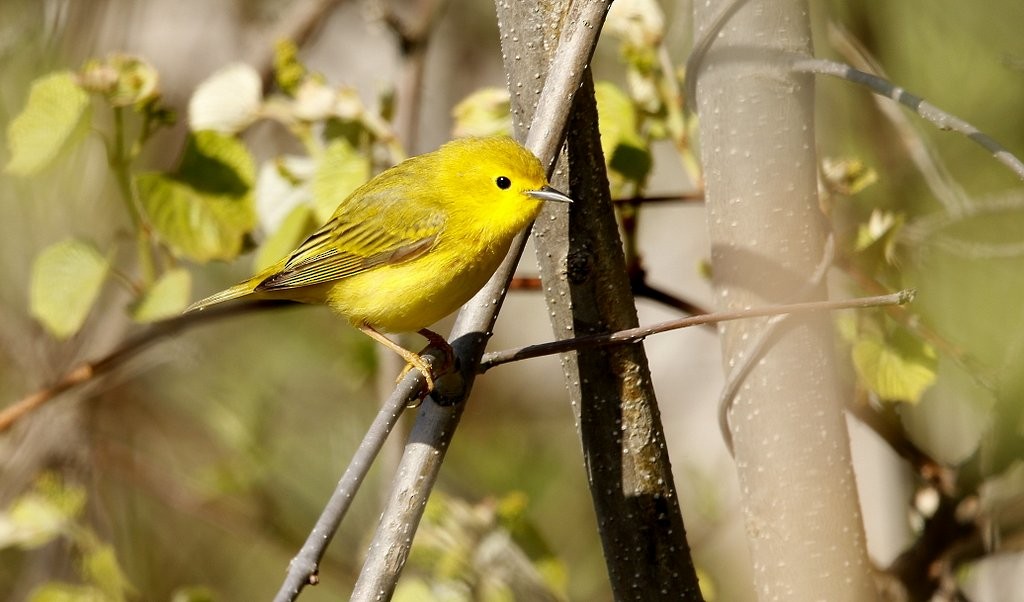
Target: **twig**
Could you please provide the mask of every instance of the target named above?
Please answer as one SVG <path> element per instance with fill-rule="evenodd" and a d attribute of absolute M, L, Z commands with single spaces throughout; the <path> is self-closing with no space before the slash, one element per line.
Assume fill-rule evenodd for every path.
<path fill-rule="evenodd" d="M 23 398 L 0 411 L 0 433 L 6 431 L 17 421 L 60 394 L 84 384 L 111 371 L 133 357 L 137 352 L 164 337 L 175 334 L 190 327 L 222 318 L 256 311 L 284 307 L 292 304 L 287 302 L 271 301 L 262 301 L 244 305 L 228 305 L 212 308 L 203 312 L 192 313 L 155 323 L 145 330 L 128 339 L 104 357 L 94 361 L 82 362 L 69 370 L 55 382 Z"/>
<path fill-rule="evenodd" d="M 710 312 L 696 303 L 675 295 L 652 285 L 647 281 L 646 272 L 641 265 L 634 265 L 630 271 L 630 284 L 634 297 L 643 297 L 690 315 L 706 314 Z"/>
<path fill-rule="evenodd" d="M 377 600 L 390 598 L 407 558 L 413 537 L 444 456 L 461 416 L 462 407 L 472 385 L 477 365 L 507 288 L 526 241 L 528 231 L 524 231 L 516 239 L 508 256 L 486 285 L 459 313 L 450 338 L 464 380 L 460 391 L 453 396 L 454 406 L 443 407 L 434 403 L 423 403 L 398 468 L 391 497 L 383 513 L 351 600 Z M 578 16 L 564 28 L 543 92 L 538 97 L 538 106 L 525 146 L 535 154 L 550 171 L 559 148 L 572 99 L 591 56 L 609 4 L 603 0 L 572 4 Z"/>
<path fill-rule="evenodd" d="M 616 198 L 611 201 L 616 204 L 629 204 L 633 205 L 650 204 L 657 204 L 673 202 L 704 202 L 704 192 L 701 190 L 697 191 L 670 195 L 650 195 L 620 198 Z"/>
<path fill-rule="evenodd" d="M 359 487 L 406 406 L 410 396 L 415 396 L 422 386 L 422 375 L 416 370 L 411 370 L 420 377 L 405 378 L 382 406 L 352 458 L 347 468 L 300 551 L 289 564 L 287 575 L 275 598 L 275 602 L 294 601 L 305 584 L 314 585 L 318 582 L 318 568 L 326 549 L 347 511 Z"/>
<path fill-rule="evenodd" d="M 718 404 L 718 420 L 723 439 L 730 453 L 733 454 L 733 443 L 729 420 L 729 414 L 740 386 L 751 370 L 761 358 L 783 323 L 791 314 L 771 316 L 753 342 L 741 356 L 741 362 L 729 373 Z M 823 254 L 814 271 L 793 298 L 797 300 L 806 298 L 821 286 L 834 259 L 835 253 L 835 236 L 831 233 L 827 238 Z M 914 292 L 908 290 L 895 294 L 900 295 L 906 292 L 907 298 L 899 306 L 912 300 Z"/>
<path fill-rule="evenodd" d="M 892 450 L 909 463 L 921 477 L 943 495 L 950 496 L 955 493 L 956 481 L 956 472 L 929 455 L 910 440 L 898 417 L 891 408 L 893 404 L 885 404 L 889 410 L 884 412 L 868 403 L 864 395 L 860 395 L 862 399 L 848 405 L 848 411 L 886 442 Z"/>
<path fill-rule="evenodd" d="M 951 130 L 962 134 L 987 150 L 1020 178 L 1024 180 L 1024 163 L 999 143 L 967 122 L 941 109 L 882 78 L 837 62 L 795 55 L 790 66 L 794 71 L 836 77 L 865 86 L 877 94 L 890 98 L 911 109 L 920 116 L 942 130 Z M 686 68 L 687 77 L 686 88 L 687 106 L 695 106 L 696 92 L 696 80 L 694 76 L 721 28 L 749 0 L 736 0 L 719 15 L 694 46 Z"/>
<path fill-rule="evenodd" d="M 703 32 L 700 38 L 695 42 L 685 66 L 685 89 L 684 108 L 692 113 L 697 105 L 697 80 L 696 75 L 712 44 L 717 38 L 719 33 L 736 12 L 750 0 L 735 0 L 727 6 Z"/>
<path fill-rule="evenodd" d="M 790 315 L 800 313 L 857 309 L 905 304 L 911 302 L 915 293 L 910 289 L 890 294 L 833 301 L 818 301 L 769 306 L 740 310 L 735 310 L 692 316 L 612 333 L 589 335 L 551 342 L 508 349 L 484 354 L 477 370 L 482 373 L 496 366 L 514 361 L 535 358 L 574 350 L 582 347 L 599 346 L 636 342 L 652 335 L 697 325 L 761 317 Z"/>
<path fill-rule="evenodd" d="M 906 114 L 897 107 L 876 96 L 875 101 L 879 110 L 889 121 L 895 129 L 911 160 L 917 168 L 932 193 L 948 213 L 957 214 L 972 205 L 969 197 L 962 187 L 952 177 L 933 145 L 927 144 L 918 130 L 910 121 Z M 827 37 L 839 53 L 856 68 L 886 78 L 886 74 L 869 53 L 846 29 L 830 21 L 828 25 Z"/>
<path fill-rule="evenodd" d="M 263 93 L 268 93 L 274 85 L 274 76 L 273 53 L 266 44 L 266 36 L 273 40 L 286 39 L 294 42 L 297 47 L 301 48 L 314 37 L 326 21 L 330 13 L 345 0 L 309 0 L 303 3 L 293 3 L 289 5 L 290 9 L 285 16 L 280 19 L 278 27 L 268 35 L 260 36 L 260 46 L 256 51 L 260 55 L 256 61 L 261 78 Z"/>
<path fill-rule="evenodd" d="M 402 58 L 398 89 L 395 94 L 397 99 L 394 129 L 399 135 L 406 149 L 414 155 L 417 145 L 422 92 L 426 60 L 426 51 L 437 21 L 448 4 L 448 0 L 422 0 L 419 4 L 419 9 L 415 24 L 411 25 L 403 21 L 388 4 L 384 6 L 381 18 L 397 38 Z"/>
<path fill-rule="evenodd" d="M 890 98 L 911 109 L 922 118 L 930 122 L 941 130 L 950 130 L 960 133 L 989 151 L 997 160 L 1005 165 L 1019 177 L 1024 180 L 1024 163 L 999 143 L 964 120 L 942 110 L 923 99 L 914 95 L 884 79 L 856 69 L 848 65 L 828 60 L 799 57 L 793 60 L 792 69 L 799 72 L 833 76 L 865 86 L 877 94 Z"/>

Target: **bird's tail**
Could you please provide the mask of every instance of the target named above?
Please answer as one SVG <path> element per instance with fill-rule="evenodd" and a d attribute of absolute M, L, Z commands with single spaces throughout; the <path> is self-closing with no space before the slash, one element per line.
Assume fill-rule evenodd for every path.
<path fill-rule="evenodd" d="M 189 313 L 203 310 L 211 306 L 243 297 L 252 294 L 254 287 L 252 282 L 247 281 L 226 289 L 194 303 L 185 309 L 183 313 Z"/>

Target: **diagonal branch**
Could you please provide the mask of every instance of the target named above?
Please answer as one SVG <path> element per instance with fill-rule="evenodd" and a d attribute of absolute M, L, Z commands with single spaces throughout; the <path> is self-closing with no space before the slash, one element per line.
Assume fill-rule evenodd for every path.
<path fill-rule="evenodd" d="M 391 496 L 383 513 L 352 596 L 352 600 L 376 600 L 390 598 L 407 558 L 413 537 L 447 449 L 461 416 L 463 406 L 471 388 L 476 368 L 528 235 L 525 231 L 513 243 L 511 251 L 490 281 L 460 312 L 449 338 L 462 372 L 440 381 L 441 392 L 455 405 L 443 406 L 433 403 L 423 403 L 398 468 Z M 538 99 L 539 105 L 525 145 L 550 169 L 561 141 L 570 105 L 595 46 L 609 3 L 601 1 L 576 3 L 577 14 L 565 25 L 551 72 Z M 423 378 L 412 371 L 408 377 Z"/>

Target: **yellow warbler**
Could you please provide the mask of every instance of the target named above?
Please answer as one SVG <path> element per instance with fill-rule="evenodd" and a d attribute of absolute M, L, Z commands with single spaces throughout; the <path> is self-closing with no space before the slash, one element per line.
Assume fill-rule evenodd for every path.
<path fill-rule="evenodd" d="M 435 151 L 409 159 L 373 178 L 342 201 L 330 219 L 287 257 L 248 280 L 193 304 L 185 312 L 197 311 L 222 302 L 238 299 L 280 299 L 327 305 L 371 337 L 388 347 L 425 375 L 429 389 L 434 388 L 429 366 L 421 357 L 389 340 L 381 332 L 417 331 L 435 344 L 444 344 L 443 338 L 425 328 L 457 309 L 482 287 L 507 253 L 513 237 L 536 217 L 544 200 L 569 202 L 569 198 L 548 186 L 545 173 L 538 159 L 508 136 L 455 140 Z"/>

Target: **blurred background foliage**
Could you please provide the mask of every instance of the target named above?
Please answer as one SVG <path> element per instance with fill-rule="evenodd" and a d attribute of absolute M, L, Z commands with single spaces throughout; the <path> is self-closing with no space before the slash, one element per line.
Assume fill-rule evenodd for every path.
<path fill-rule="evenodd" d="M 96 0 L 92 2 L 9 0 L 0 5 L 0 124 L 9 134 L 0 161 L 0 276 L 0 399 L 4 406 L 52 383 L 79 362 L 99 358 L 151 320 L 176 314 L 185 303 L 237 280 L 291 247 L 361 177 L 457 135 L 487 133 L 509 127 L 497 30 L 490 4 L 461 1 L 328 2 L 298 47 L 276 46 L 277 36 L 317 3 Z M 0 436 L 0 590 L 15 600 L 234 600 L 267 598 L 308 532 L 398 368 L 378 356 L 369 342 L 323 308 L 288 308 L 200 324 L 142 351 L 112 373 L 47 403 Z M 856 421 L 851 428 L 871 555 L 884 568 L 927 527 L 930 494 L 980 505 L 985 549 L 954 575 L 972 600 L 1008 600 L 1007 592 L 1024 591 L 1019 553 L 1021 534 L 1022 381 L 1017 367 L 1024 358 L 1024 199 L 1019 181 L 973 143 L 881 105 L 866 91 L 843 81 L 821 80 L 817 124 L 823 168 L 823 205 L 840 242 L 837 295 L 916 286 L 919 296 L 909 315 L 868 312 L 838 318 L 854 401 L 888 417 L 928 456 L 953 469 L 958 486 L 943 491 Z M 398 596 L 407 599 L 610 599 L 571 411 L 563 401 L 559 363 L 550 357 L 504 367 L 479 380 Z M 1024 152 L 1024 37 L 1024 4 L 995 0 L 980 7 L 952 0 L 813 4 L 817 54 L 849 62 L 873 59 L 894 83 L 971 122 L 1021 156 Z M 616 196 L 671 196 L 699 191 L 693 120 L 670 102 L 692 41 L 688 3 L 631 3 L 639 28 L 612 22 L 594 59 L 604 145 Z M 753 600 L 731 460 L 713 424 L 722 377 L 714 334 L 705 330 L 664 335 L 647 340 L 690 539 L 708 600 Z M 706 307 L 712 296 L 699 268 L 708 253 L 700 204 L 677 202 L 624 207 L 630 256 L 642 261 L 647 284 Z M 345 596 L 356 577 L 402 438 L 395 437 L 328 551 L 319 586 L 305 590 L 303 600 Z M 34 81 L 60 72 L 71 74 L 55 85 L 92 90 L 78 120 L 43 120 L 48 136 L 66 130 L 67 144 L 37 167 L 19 162 L 15 118 L 25 110 Z M 540 294 L 514 290 L 498 322 L 492 349 L 550 339 Z M 396 22 L 430 24 L 421 84 L 393 26 Z M 505 579 L 477 553 L 496 541 L 521 570 Z M 643 297 L 637 302 L 642 324 L 678 316 L 677 311 Z M 79 281 L 64 297 L 54 292 L 68 264 Z M 194 238 L 196 223 L 222 225 L 213 238 Z M 219 134 L 190 135 L 188 123 L 221 130 Z M 261 95 L 276 64 L 276 97 Z M 139 210 L 153 218 L 154 232 L 139 227 Z M 182 212 L 168 217 L 154 208 L 178 204 Z M 521 272 L 536 274 L 528 251 Z M 89 286 L 93 300 L 75 312 Z"/>

